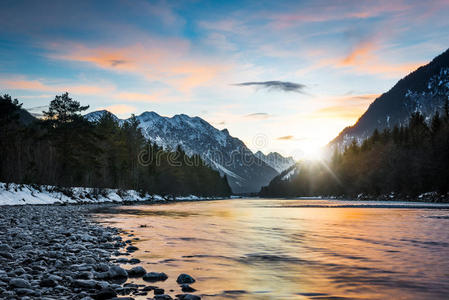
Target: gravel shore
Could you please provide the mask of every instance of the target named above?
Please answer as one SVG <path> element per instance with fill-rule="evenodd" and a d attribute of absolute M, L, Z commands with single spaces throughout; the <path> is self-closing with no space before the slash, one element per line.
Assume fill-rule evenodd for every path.
<path fill-rule="evenodd" d="M 157 282 L 168 279 L 164 273 L 147 272 L 139 263 L 139 259 L 127 258 L 137 248 L 132 245 L 134 237 L 130 236 L 126 241 L 118 234 L 123 233 L 119 228 L 105 227 L 95 223 L 89 216 L 91 212 L 106 205 L 90 205 L 0 206 L 0 299 L 133 299 L 139 297 L 145 299 L 173 299 L 164 290 L 157 287 Z M 196 280 L 186 274 L 180 274 L 177 280 L 184 292 L 195 291 L 188 285 Z M 128 278 L 141 277 L 152 285 L 141 285 L 126 283 Z M 196 300 L 201 297 L 191 294 L 179 294 L 172 296 L 177 299 Z M 118 263 L 130 265 L 125 270 Z"/>

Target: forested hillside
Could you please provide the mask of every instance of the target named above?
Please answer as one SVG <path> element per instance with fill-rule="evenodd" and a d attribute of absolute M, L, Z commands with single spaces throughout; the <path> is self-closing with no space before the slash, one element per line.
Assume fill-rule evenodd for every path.
<path fill-rule="evenodd" d="M 258 192 L 262 186 L 266 185 L 279 173 L 269 163 L 256 155 L 239 139 L 230 135 L 227 129 L 219 130 L 198 116 L 193 117 L 183 114 L 178 114 L 171 117 L 161 116 L 155 112 L 147 112 L 134 116 L 138 121 L 144 137 L 166 150 L 175 151 L 180 145 L 188 156 L 198 155 L 212 168 L 228 178 L 228 182 L 233 192 L 238 193 L 245 193 Z M 105 114 L 109 114 L 121 124 L 130 119 L 120 119 L 106 110 L 87 113 L 84 118 L 95 122 Z M 285 160 L 282 156 L 278 156 L 274 162 Z"/>
<path fill-rule="evenodd" d="M 354 138 L 360 141 L 371 135 L 375 129 L 382 130 L 385 128 L 393 129 L 395 125 L 400 126 L 406 124 L 410 114 L 417 111 L 429 118 L 443 108 L 445 102 L 449 96 L 449 48 L 447 50 L 435 58 L 429 63 L 417 69 L 400 80 L 388 91 L 377 98 L 355 124 L 344 129 L 334 140 L 330 142 L 330 146 L 340 148 L 340 150 L 350 143 Z"/>
<path fill-rule="evenodd" d="M 120 125 L 111 115 L 105 114 L 98 121 L 93 123 L 86 120 L 81 114 L 89 106 L 81 106 L 79 102 L 72 100 L 66 92 L 51 101 L 48 111 L 44 112 L 45 120 L 23 121 L 26 114 L 17 99 L 12 100 L 9 95 L 0 96 L 0 181 L 20 183 L 45 184 L 67 187 L 76 186 L 106 188 L 132 189 L 150 193 L 175 196 L 193 194 L 201 196 L 225 196 L 231 193 L 226 177 L 221 177 L 219 173 L 206 166 L 199 156 L 188 157 L 180 148 L 173 152 L 165 151 L 146 140 L 138 127 L 139 123 L 135 117 Z"/>
<path fill-rule="evenodd" d="M 331 160 L 327 161 L 303 163 L 298 166 L 294 176 L 286 178 L 285 172 L 273 180 L 269 186 L 262 188 L 260 195 L 265 196 L 306 196 L 329 195 L 355 197 L 362 193 L 373 197 L 393 193 L 404 198 L 413 197 L 426 192 L 438 192 L 442 195 L 449 191 L 449 109 L 447 101 L 442 113 L 436 113 L 428 123 L 424 116 L 418 112 L 413 113 L 406 126 L 395 126 L 392 130 L 386 129 L 381 132 L 377 130 L 367 139 L 360 144 L 354 141 L 340 153 L 336 148 Z"/>

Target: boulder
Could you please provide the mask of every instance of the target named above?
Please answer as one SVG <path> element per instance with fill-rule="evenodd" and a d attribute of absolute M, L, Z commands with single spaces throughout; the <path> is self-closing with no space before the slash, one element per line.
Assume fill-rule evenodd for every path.
<path fill-rule="evenodd" d="M 180 274 L 177 279 L 177 283 L 180 284 L 191 284 L 195 282 L 196 280 L 191 276 L 187 274 Z"/>
<path fill-rule="evenodd" d="M 169 277 L 164 273 L 152 272 L 148 272 L 150 273 L 146 273 L 143 277 L 143 280 L 151 282 L 160 281 L 164 281 Z"/>

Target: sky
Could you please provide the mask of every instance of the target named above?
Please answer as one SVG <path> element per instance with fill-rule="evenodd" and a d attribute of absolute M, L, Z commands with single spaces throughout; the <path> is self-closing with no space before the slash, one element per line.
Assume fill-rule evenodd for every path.
<path fill-rule="evenodd" d="M 46 1 L 1 0 L 0 5 L 0 93 L 7 93 L 23 102 L 23 107 L 39 113 L 57 95 L 67 91 L 74 99 L 90 106 L 89 111 L 106 109 L 123 118 L 151 110 L 167 117 L 182 113 L 201 117 L 219 129 L 227 128 L 230 134 L 243 140 L 251 150 L 274 151 L 297 158 L 314 154 L 345 127 L 354 124 L 374 99 L 394 85 L 398 80 L 449 48 L 449 1 L 397 1 L 393 0 L 351 1 L 150 1 L 146 0 L 120 1 Z"/>

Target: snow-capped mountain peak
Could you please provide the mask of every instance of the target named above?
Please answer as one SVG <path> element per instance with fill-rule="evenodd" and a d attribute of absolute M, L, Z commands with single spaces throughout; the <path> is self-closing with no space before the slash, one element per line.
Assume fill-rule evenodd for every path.
<path fill-rule="evenodd" d="M 167 150 L 175 150 L 179 145 L 190 156 L 194 154 L 198 154 L 212 167 L 228 177 L 228 182 L 235 193 L 248 192 L 258 192 L 262 186 L 268 184 L 270 180 L 279 173 L 263 159 L 254 155 L 241 140 L 230 135 L 227 129 L 219 130 L 200 117 L 193 117 L 183 114 L 174 115 L 173 117 L 165 117 L 153 112 L 144 112 L 136 117 L 145 137 Z M 91 112 L 84 117 L 91 121 L 98 121 L 102 115 L 110 112 L 104 111 Z M 124 122 L 127 120 L 120 120 Z"/>
<path fill-rule="evenodd" d="M 280 173 L 287 169 L 293 165 L 296 163 L 292 157 L 285 157 L 276 152 L 270 152 L 270 153 L 266 155 L 260 151 L 257 151 L 254 155 L 279 172 Z"/>

